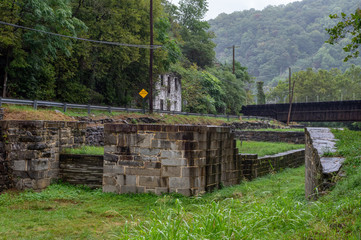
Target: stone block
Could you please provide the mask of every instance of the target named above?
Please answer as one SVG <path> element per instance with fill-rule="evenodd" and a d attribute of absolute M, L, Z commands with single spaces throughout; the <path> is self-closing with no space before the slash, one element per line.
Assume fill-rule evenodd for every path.
<path fill-rule="evenodd" d="M 152 168 L 156 169 L 160 169 L 162 167 L 161 162 L 152 161 L 150 162 L 145 162 L 145 163 L 144 167 L 150 169 L 148 168 L 152 169 Z"/>
<path fill-rule="evenodd" d="M 117 162 L 119 158 L 119 156 L 114 154 L 106 153 L 104 155 L 104 161 L 113 162 Z"/>
<path fill-rule="evenodd" d="M 109 154 L 118 152 L 117 149 L 118 151 L 118 147 L 114 145 L 108 145 L 104 146 L 104 153 L 109 153 Z"/>
<path fill-rule="evenodd" d="M 156 156 L 160 153 L 160 149 L 144 148 L 140 148 L 139 153 L 141 154 L 139 155 L 150 156 Z"/>
<path fill-rule="evenodd" d="M 120 186 L 125 185 L 125 175 L 118 175 L 114 177 L 116 180 L 116 185 Z M 103 179 L 103 184 L 104 182 L 104 177 Z"/>
<path fill-rule="evenodd" d="M 190 188 L 191 186 L 190 182 L 190 178 L 182 177 L 169 177 L 169 187 L 172 188 L 178 189 L 183 188 Z"/>
<path fill-rule="evenodd" d="M 111 176 L 104 175 L 103 178 L 103 185 L 114 185 L 115 187 L 116 183 L 116 178 Z"/>
<path fill-rule="evenodd" d="M 162 158 L 175 159 L 183 158 L 184 157 L 183 153 L 184 155 L 183 151 L 169 150 L 163 150 L 159 153 L 161 153 L 160 157 Z"/>
<path fill-rule="evenodd" d="M 181 170 L 181 177 L 198 177 L 200 176 L 200 172 L 198 167 L 182 167 Z"/>
<path fill-rule="evenodd" d="M 33 144 L 29 144 L 27 148 L 29 150 L 43 150 L 47 148 L 48 148 L 47 144 L 43 143 L 35 143 Z"/>
<path fill-rule="evenodd" d="M 165 140 L 161 140 L 157 139 L 159 140 L 152 140 L 151 144 L 151 148 L 158 148 L 164 150 L 170 149 L 174 149 L 176 148 L 176 144 L 173 142 Z"/>
<path fill-rule="evenodd" d="M 136 168 L 132 168 L 128 167 L 130 168 L 126 168 L 125 172 L 127 176 L 128 175 L 146 176 L 160 176 L 161 174 L 161 169 L 154 169 Z"/>
<path fill-rule="evenodd" d="M 120 186 L 120 192 L 121 194 L 130 193 L 137 193 L 138 190 L 136 186 L 128 186 L 122 185 L 124 186 Z"/>
<path fill-rule="evenodd" d="M 51 179 L 49 178 L 45 178 L 47 179 L 40 179 L 36 181 L 36 189 L 44 189 L 50 185 L 51 181 Z"/>
<path fill-rule="evenodd" d="M 164 166 L 162 167 L 162 171 L 161 175 L 164 177 L 181 177 L 181 167 L 177 166 Z"/>
<path fill-rule="evenodd" d="M 136 186 L 137 184 L 137 176 L 133 175 L 124 175 L 125 185 L 130 186 Z"/>
<path fill-rule="evenodd" d="M 103 192 L 108 193 L 119 193 L 117 187 L 113 185 L 103 185 Z"/>
<path fill-rule="evenodd" d="M 154 134 L 146 133 L 148 134 L 137 134 L 136 137 L 136 146 L 139 146 L 141 148 L 154 148 L 150 145 L 152 145 L 152 139 L 154 139 Z"/>
<path fill-rule="evenodd" d="M 163 158 L 165 159 L 161 159 L 162 166 L 187 166 L 187 159 L 183 158 Z"/>
<path fill-rule="evenodd" d="M 15 171 L 27 171 L 27 161 L 23 160 L 18 160 L 13 162 L 13 168 L 11 168 Z"/>
<path fill-rule="evenodd" d="M 139 179 L 139 184 L 140 186 L 144 186 L 148 188 L 163 187 L 165 187 L 161 185 L 161 181 L 160 177 L 152 176 L 140 176 Z"/>
<path fill-rule="evenodd" d="M 109 145 L 118 145 L 118 139 L 117 135 L 116 135 L 112 133 L 108 133 L 110 134 L 105 134 L 104 138 L 104 142 L 106 146 Z"/>
<path fill-rule="evenodd" d="M 124 166 L 104 166 L 103 169 L 104 174 L 124 174 Z"/>
<path fill-rule="evenodd" d="M 48 170 L 49 168 L 49 160 L 47 159 L 34 159 L 30 161 L 30 170 L 35 171 L 39 171 Z"/>

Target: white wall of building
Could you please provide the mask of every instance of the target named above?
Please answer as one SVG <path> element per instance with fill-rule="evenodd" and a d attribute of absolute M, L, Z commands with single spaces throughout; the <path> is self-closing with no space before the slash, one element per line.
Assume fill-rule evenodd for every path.
<path fill-rule="evenodd" d="M 154 110 L 159 110 L 178 111 L 182 111 L 182 107 L 181 84 L 181 80 L 173 74 L 164 74 L 159 76 L 159 80 L 156 84 L 155 89 L 155 96 L 153 106 Z"/>

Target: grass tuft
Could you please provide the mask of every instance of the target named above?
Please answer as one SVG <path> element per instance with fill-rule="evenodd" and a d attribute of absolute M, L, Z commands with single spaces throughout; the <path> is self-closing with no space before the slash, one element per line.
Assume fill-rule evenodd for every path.
<path fill-rule="evenodd" d="M 104 155 L 104 147 L 88 146 L 83 146 L 79 148 L 66 148 L 62 150 L 63 153 L 68 154 L 72 154 L 89 155 Z"/>
<path fill-rule="evenodd" d="M 271 142 L 265 142 L 245 141 L 241 141 L 237 140 L 237 147 L 241 153 L 256 154 L 260 157 L 262 157 L 268 155 L 272 155 L 292 150 L 295 150 L 305 148 L 305 145 L 303 144 L 280 143 L 278 141 L 277 143 Z"/>

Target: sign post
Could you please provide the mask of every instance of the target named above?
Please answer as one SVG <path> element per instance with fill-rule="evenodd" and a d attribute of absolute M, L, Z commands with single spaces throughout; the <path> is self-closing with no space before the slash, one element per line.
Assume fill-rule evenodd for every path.
<path fill-rule="evenodd" d="M 143 99 L 143 114 L 145 114 L 145 98 L 148 94 L 148 92 L 144 89 L 142 89 L 139 93 L 139 94 Z"/>

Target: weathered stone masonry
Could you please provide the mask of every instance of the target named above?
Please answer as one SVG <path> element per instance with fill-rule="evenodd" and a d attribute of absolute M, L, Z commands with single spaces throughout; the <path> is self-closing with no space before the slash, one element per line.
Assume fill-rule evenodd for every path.
<path fill-rule="evenodd" d="M 241 173 L 240 158 L 233 135 L 228 128 L 223 127 L 176 125 L 169 126 L 155 125 L 127 125 L 105 124 L 105 147 L 104 164 L 103 191 L 119 193 L 146 193 L 151 192 L 156 194 L 174 192 L 188 196 L 218 188 L 222 185 L 229 186 L 240 182 Z"/>
<path fill-rule="evenodd" d="M 0 181 L 0 190 L 16 187 L 18 189 L 25 189 L 29 188 L 37 190 L 43 189 L 49 185 L 51 181 L 59 178 L 59 153 L 62 147 L 75 147 L 83 144 L 85 140 L 85 124 L 77 122 L 36 121 L 0 121 L 0 125 L 1 141 L 3 145 L 0 160 L 0 172 L 2 181 Z"/>
<path fill-rule="evenodd" d="M 326 128 L 306 128 L 305 135 L 306 133 L 306 141 L 305 164 L 306 171 L 305 174 L 305 192 L 306 198 L 311 199 L 317 199 L 318 195 L 327 189 L 334 184 L 333 180 L 333 176 L 337 175 L 339 172 L 345 159 L 338 157 L 332 157 L 322 156 L 326 153 L 331 152 L 336 152 L 336 140 L 330 129 Z"/>
<path fill-rule="evenodd" d="M 291 131 L 287 132 L 265 131 L 237 131 L 239 130 L 235 131 L 236 138 L 245 141 L 252 141 L 273 142 L 284 142 L 298 144 L 304 144 L 305 142 L 305 136 L 304 132 L 293 132 Z"/>
<path fill-rule="evenodd" d="M 243 175 L 246 179 L 251 180 L 260 177 L 264 176 L 273 172 L 278 172 L 283 169 L 290 168 L 294 168 L 299 167 L 303 165 L 305 161 L 305 152 L 304 148 L 299 150 L 294 150 L 269 156 L 265 156 L 259 158 L 257 154 L 241 154 L 242 164 L 242 169 Z"/>

